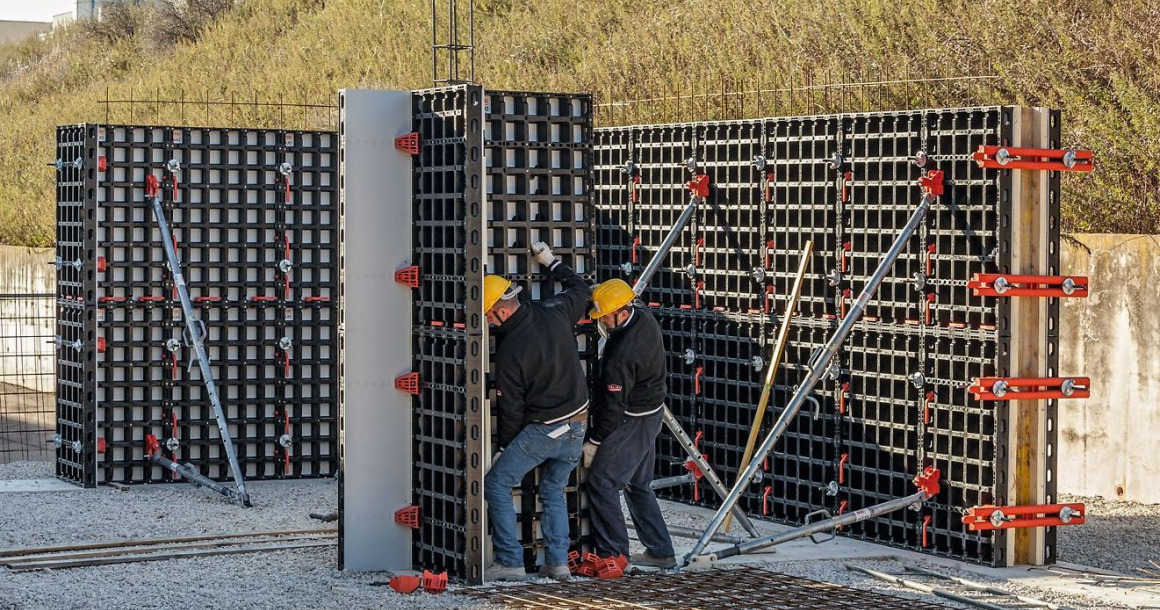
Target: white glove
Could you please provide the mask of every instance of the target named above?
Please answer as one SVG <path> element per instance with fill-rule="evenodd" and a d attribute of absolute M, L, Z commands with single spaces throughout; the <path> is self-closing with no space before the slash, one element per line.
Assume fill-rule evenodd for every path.
<path fill-rule="evenodd" d="M 540 241 L 532 244 L 531 248 L 537 261 L 546 268 L 549 268 L 556 260 L 549 246 L 544 241 Z"/>
<path fill-rule="evenodd" d="M 589 468 L 595 456 L 599 446 L 591 442 L 585 442 L 582 448 L 582 463 L 585 468 Z"/>
<path fill-rule="evenodd" d="M 495 466 L 499 459 L 502 454 L 503 450 L 501 449 L 493 455 L 489 468 L 489 470 Z"/>

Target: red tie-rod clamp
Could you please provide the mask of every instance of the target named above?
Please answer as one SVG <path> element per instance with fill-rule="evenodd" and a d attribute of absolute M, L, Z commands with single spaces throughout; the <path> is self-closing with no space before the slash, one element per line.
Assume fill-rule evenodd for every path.
<path fill-rule="evenodd" d="M 1054 378 L 1007 378 L 985 377 L 975 379 L 968 389 L 969 393 L 974 394 L 977 399 L 1001 401 L 1076 398 L 1088 398 L 1090 394 L 1090 379 L 1086 377 Z"/>
<path fill-rule="evenodd" d="M 977 531 L 1069 525 L 1080 525 L 1085 523 L 1086 508 L 1082 503 L 1012 506 L 983 505 L 968 509 L 962 518 L 962 522 L 972 531 Z"/>
<path fill-rule="evenodd" d="M 1088 296 L 1088 278 L 1081 276 L 1054 276 L 993 274 L 977 273 L 968 282 L 967 286 L 972 289 L 974 296 L 1029 297 L 1063 297 L 1084 298 Z"/>
<path fill-rule="evenodd" d="M 981 146 L 971 155 L 979 167 L 989 169 L 1015 169 L 1057 171 L 1091 172 L 1093 168 L 1093 153 L 1089 150 L 1046 149 L 998 146 Z"/>

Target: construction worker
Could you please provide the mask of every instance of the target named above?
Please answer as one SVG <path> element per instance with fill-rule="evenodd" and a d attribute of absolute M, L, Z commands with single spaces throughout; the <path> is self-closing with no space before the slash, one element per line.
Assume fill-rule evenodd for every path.
<path fill-rule="evenodd" d="M 560 580 L 568 578 L 567 558 L 570 540 L 564 488 L 581 455 L 589 407 L 586 376 L 580 362 L 573 329 L 583 316 L 591 294 L 589 287 L 572 269 L 556 260 L 549 247 L 541 241 L 531 247 L 537 261 L 565 288 L 563 292 L 537 302 L 520 303 L 517 294 L 522 290 L 501 276 L 489 275 L 484 278 L 484 305 L 487 319 L 498 339 L 495 356 L 497 437 L 499 449 L 484 480 L 496 562 L 486 569 L 485 577 L 490 580 L 527 580 L 522 548 L 518 539 L 511 490 L 533 469 L 543 464 L 539 490 L 543 508 L 542 529 L 546 547 L 546 560 L 540 574 Z"/>
<path fill-rule="evenodd" d="M 655 495 L 650 486 L 654 474 L 655 443 L 663 422 L 663 402 L 667 391 L 665 354 L 660 326 L 645 308 L 634 304 L 636 296 L 631 287 L 621 279 L 613 279 L 597 286 L 593 292 L 593 308 L 589 314 L 607 340 L 599 366 L 599 376 L 594 390 L 597 394 L 589 438 L 583 448 L 585 465 L 588 469 L 588 486 L 594 544 L 597 555 L 603 558 L 629 556 L 628 535 L 621 508 L 620 491 L 624 492 L 635 529 L 647 551 L 631 557 L 632 565 L 670 568 L 676 565 L 674 549 Z"/>

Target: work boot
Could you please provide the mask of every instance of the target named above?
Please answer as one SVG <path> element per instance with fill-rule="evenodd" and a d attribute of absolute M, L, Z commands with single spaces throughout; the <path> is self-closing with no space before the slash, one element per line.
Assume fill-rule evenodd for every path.
<path fill-rule="evenodd" d="M 569 580 L 570 572 L 567 565 L 556 565 L 544 564 L 540 569 L 540 576 L 559 581 L 565 581 Z"/>
<path fill-rule="evenodd" d="M 631 564 L 638 566 L 652 567 L 664 569 L 668 569 L 676 567 L 676 562 L 675 557 L 671 556 L 667 557 L 655 557 L 647 550 L 643 553 L 631 555 Z"/>
<path fill-rule="evenodd" d="M 498 563 L 493 563 L 486 568 L 485 573 L 487 581 L 495 581 L 518 582 L 529 580 L 529 576 L 526 572 L 523 566 L 511 567 Z"/>

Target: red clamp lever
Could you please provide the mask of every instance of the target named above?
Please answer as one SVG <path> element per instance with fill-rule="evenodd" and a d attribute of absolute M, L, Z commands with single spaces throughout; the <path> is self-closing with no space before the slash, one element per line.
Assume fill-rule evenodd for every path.
<path fill-rule="evenodd" d="M 975 296 L 1030 297 L 1064 297 L 1087 298 L 1089 283 L 1088 278 L 1083 276 L 1055 276 L 990 274 L 976 273 L 967 284 Z"/>
<path fill-rule="evenodd" d="M 1034 170 L 1091 172 L 1093 168 L 1093 152 L 1088 150 L 1047 149 L 992 146 L 981 146 L 971 155 L 979 167 L 989 169 L 1019 169 Z"/>
<path fill-rule="evenodd" d="M 145 195 L 148 198 L 156 198 L 160 196 L 160 190 L 159 181 L 156 176 L 150 174 L 146 176 Z"/>
<path fill-rule="evenodd" d="M 992 505 L 984 505 L 970 508 L 962 518 L 962 522 L 972 531 L 980 531 L 1037 527 L 1046 527 L 1066 525 L 1079 525 L 1085 522 L 1086 509 L 1083 503 L 1013 506 L 1000 507 Z"/>
<path fill-rule="evenodd" d="M 1076 398 L 1090 398 L 1090 377 L 1056 378 L 1008 378 L 986 377 L 974 379 L 968 391 L 979 400 L 990 400 L 1001 401 Z"/>

